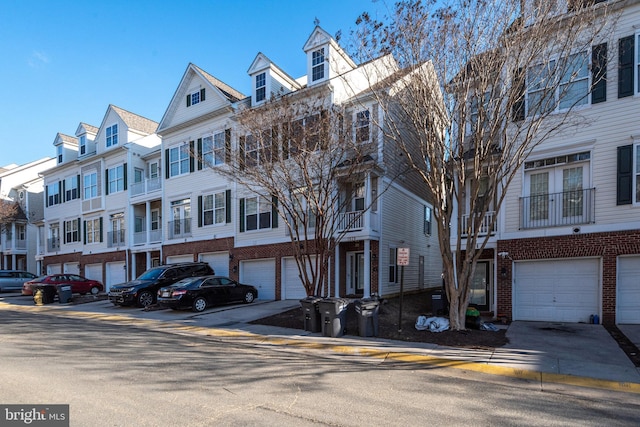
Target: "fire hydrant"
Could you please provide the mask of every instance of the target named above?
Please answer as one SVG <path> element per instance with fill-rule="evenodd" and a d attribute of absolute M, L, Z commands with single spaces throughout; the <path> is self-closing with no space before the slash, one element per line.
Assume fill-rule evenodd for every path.
<path fill-rule="evenodd" d="M 40 306 L 44 305 L 43 304 L 43 290 L 41 289 L 37 289 L 34 293 L 33 298 L 35 305 Z"/>

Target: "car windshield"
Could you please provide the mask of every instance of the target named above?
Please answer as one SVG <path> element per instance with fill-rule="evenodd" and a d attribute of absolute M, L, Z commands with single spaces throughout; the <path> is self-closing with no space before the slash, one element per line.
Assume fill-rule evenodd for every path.
<path fill-rule="evenodd" d="M 156 269 L 151 269 L 145 272 L 137 278 L 139 279 L 137 280 L 154 280 L 158 278 L 164 270 L 159 268 L 154 268 Z"/>

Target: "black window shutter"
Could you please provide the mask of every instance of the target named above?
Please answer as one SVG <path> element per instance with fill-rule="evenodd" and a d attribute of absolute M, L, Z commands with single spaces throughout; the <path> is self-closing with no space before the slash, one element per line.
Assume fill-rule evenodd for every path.
<path fill-rule="evenodd" d="M 108 169 L 105 169 L 105 195 L 108 195 L 109 193 L 109 173 Z"/>
<path fill-rule="evenodd" d="M 76 223 L 76 228 L 78 231 L 79 234 L 81 231 L 81 218 L 77 218 Z M 79 235 L 77 240 L 78 242 L 82 240 L 81 239 Z"/>
<path fill-rule="evenodd" d="M 202 227 L 203 223 L 202 216 L 203 218 L 203 199 L 201 195 L 197 197 L 197 207 L 198 223 L 198 227 Z"/>
<path fill-rule="evenodd" d="M 197 141 L 197 159 L 198 157 L 197 168 L 198 170 L 202 170 L 202 138 L 198 138 Z"/>
<path fill-rule="evenodd" d="M 99 219 L 99 236 L 100 242 L 103 242 L 103 219 L 101 216 Z"/>
<path fill-rule="evenodd" d="M 60 204 L 62 201 L 62 192 L 61 192 L 63 184 L 63 181 L 58 181 L 58 199 Z"/>
<path fill-rule="evenodd" d="M 86 225 L 87 227 L 86 221 L 83 221 L 83 243 L 86 244 L 87 244 L 87 240 Z"/>
<path fill-rule="evenodd" d="M 200 102 L 205 101 L 205 88 L 202 88 L 200 91 Z"/>
<path fill-rule="evenodd" d="M 245 167 L 245 157 L 244 159 L 245 153 L 245 137 L 240 135 L 239 140 L 239 166 L 242 171 Z"/>
<path fill-rule="evenodd" d="M 514 86 L 516 89 L 514 95 L 514 99 L 512 105 L 512 110 L 511 114 L 512 118 L 512 121 L 521 121 L 525 119 L 525 100 L 526 82 L 524 70 L 522 68 L 518 68 L 514 73 L 513 80 L 514 78 Z"/>
<path fill-rule="evenodd" d="M 128 183 L 127 175 L 128 177 L 127 168 L 127 163 L 124 163 L 123 170 L 124 188 L 125 192 L 128 188 L 127 181 Z"/>
<path fill-rule="evenodd" d="M 625 145 L 617 148 L 617 205 L 631 204 L 633 202 L 632 198 L 633 176 L 633 145 Z"/>
<path fill-rule="evenodd" d="M 79 174 L 77 176 L 77 184 L 78 194 L 76 198 L 82 198 L 81 187 L 81 178 Z"/>
<path fill-rule="evenodd" d="M 61 184 L 62 186 L 62 195 L 61 200 L 62 202 L 66 202 L 66 190 L 65 192 L 66 184 L 65 186 L 66 180 L 63 180 Z"/>
<path fill-rule="evenodd" d="M 619 58 L 618 73 L 618 98 L 633 96 L 634 82 L 633 78 L 634 72 L 634 36 L 629 36 L 619 40 L 618 53 Z"/>
<path fill-rule="evenodd" d="M 48 186 L 45 185 L 45 206 L 48 207 L 49 207 L 49 201 L 48 196 L 49 198 L 48 190 Z"/>
<path fill-rule="evenodd" d="M 165 152 L 165 178 L 168 179 L 169 179 L 170 175 L 170 166 L 169 149 L 166 149 Z"/>
<path fill-rule="evenodd" d="M 186 96 L 186 106 L 189 107 L 191 106 L 191 96 L 192 95 L 188 94 Z"/>
<path fill-rule="evenodd" d="M 240 232 L 244 232 L 245 230 L 245 199 L 240 199 L 239 202 L 239 206 Z"/>
<path fill-rule="evenodd" d="M 272 196 L 272 228 L 278 228 L 278 200 L 277 196 Z"/>
<path fill-rule="evenodd" d="M 594 47 L 592 51 L 592 77 L 591 100 L 592 104 L 600 103 L 606 101 L 607 57 L 607 42 Z"/>
<path fill-rule="evenodd" d="M 63 243 L 67 244 L 66 237 L 66 221 L 63 221 Z"/>
<path fill-rule="evenodd" d="M 195 168 L 194 153 L 195 146 L 195 142 L 194 141 L 190 141 L 189 145 L 190 159 L 189 158 L 190 164 L 190 171 L 191 173 L 194 172 Z"/>
<path fill-rule="evenodd" d="M 229 164 L 230 162 L 231 164 L 231 129 L 225 129 L 225 163 Z"/>
<path fill-rule="evenodd" d="M 225 193 L 225 212 L 226 216 L 225 221 L 227 223 L 231 223 L 231 190 L 226 190 Z"/>

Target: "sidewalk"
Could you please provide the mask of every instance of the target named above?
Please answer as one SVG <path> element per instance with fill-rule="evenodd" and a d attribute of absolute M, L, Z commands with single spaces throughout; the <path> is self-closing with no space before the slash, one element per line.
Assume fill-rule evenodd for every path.
<path fill-rule="evenodd" d="M 508 326 L 507 333 L 510 343 L 504 347 L 488 350 L 443 347 L 436 344 L 394 341 L 375 338 L 346 336 L 338 338 L 324 337 L 319 333 L 247 323 L 261 318 L 299 306 L 298 301 L 257 301 L 253 304 L 217 307 L 198 314 L 189 312 L 166 310 L 148 311 L 130 307 L 115 307 L 107 301 L 73 305 L 53 303 L 37 308 L 30 299 L 6 298 L 0 293 L 0 310 L 15 309 L 61 315 L 148 326 L 169 332 L 195 334 L 256 345 L 275 346 L 283 345 L 320 351 L 336 355 L 355 355 L 383 360 L 453 368 L 539 382 L 543 385 L 562 384 L 640 394 L 640 368 L 636 368 L 602 325 L 535 322 L 514 322 Z M 620 329 L 637 345 L 640 334 L 640 325 L 620 325 Z"/>

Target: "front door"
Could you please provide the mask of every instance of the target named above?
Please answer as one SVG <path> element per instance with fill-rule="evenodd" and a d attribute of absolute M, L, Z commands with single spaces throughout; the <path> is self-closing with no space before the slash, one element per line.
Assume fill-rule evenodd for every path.
<path fill-rule="evenodd" d="M 347 277 L 347 294 L 363 294 L 364 290 L 364 252 L 353 252 L 347 254 L 347 263 L 346 267 Z"/>
<path fill-rule="evenodd" d="M 489 296 L 490 286 L 490 263 L 486 261 L 478 261 L 476 267 L 475 273 L 471 284 L 470 305 L 474 305 L 481 311 L 488 311 L 490 298 Z"/>

